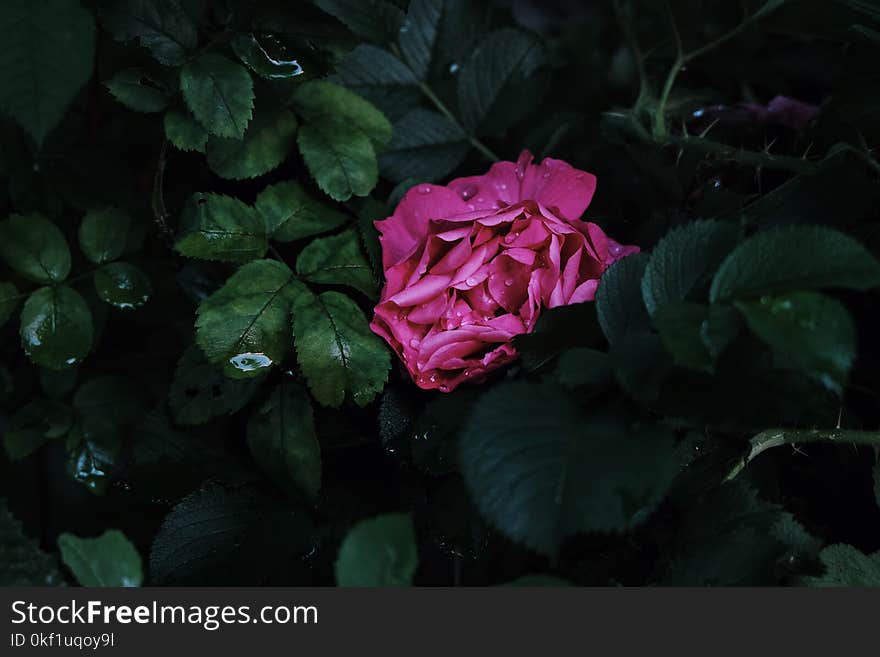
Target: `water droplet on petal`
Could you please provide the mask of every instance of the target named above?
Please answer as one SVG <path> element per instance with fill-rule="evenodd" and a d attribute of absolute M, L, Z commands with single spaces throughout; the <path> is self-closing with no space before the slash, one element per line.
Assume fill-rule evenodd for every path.
<path fill-rule="evenodd" d="M 511 287 L 513 284 L 513 279 L 507 279 L 504 281 L 504 285 L 507 287 Z"/>
<path fill-rule="evenodd" d="M 470 277 L 466 279 L 465 283 L 470 287 L 472 287 L 476 285 L 478 281 L 477 280 L 477 279 L 473 277 Z"/>
<path fill-rule="evenodd" d="M 609 251 L 612 256 L 616 257 L 621 254 L 623 250 L 623 246 L 619 244 L 615 243 L 611 243 L 609 246 Z"/>
<path fill-rule="evenodd" d="M 585 178 L 585 174 L 581 173 L 582 174 L 577 174 L 576 177 L 577 180 L 582 180 Z"/>
<path fill-rule="evenodd" d="M 449 386 L 445 385 L 442 385 L 438 387 L 440 391 L 446 393 L 450 391 L 450 390 Z"/>
<path fill-rule="evenodd" d="M 472 184 L 469 184 L 462 188 L 460 194 L 461 198 L 466 201 L 472 198 L 477 194 L 479 190 L 477 186 Z"/>
<path fill-rule="evenodd" d="M 543 178 L 546 179 L 550 178 L 551 174 L 549 171 L 547 171 L 543 174 Z"/>
<path fill-rule="evenodd" d="M 412 348 L 418 348 L 420 344 L 420 340 L 416 338 L 412 338 L 409 343 Z"/>
<path fill-rule="evenodd" d="M 436 382 L 437 378 L 436 374 L 432 374 L 429 378 L 429 381 L 433 383 L 434 382 Z"/>
<path fill-rule="evenodd" d="M 423 194 L 427 194 L 431 192 L 432 190 L 430 186 L 428 185 L 423 185 L 418 188 L 419 193 Z"/>
<path fill-rule="evenodd" d="M 483 197 L 479 197 L 475 200 L 477 200 L 477 203 L 482 203 L 484 202 L 484 198 Z"/>

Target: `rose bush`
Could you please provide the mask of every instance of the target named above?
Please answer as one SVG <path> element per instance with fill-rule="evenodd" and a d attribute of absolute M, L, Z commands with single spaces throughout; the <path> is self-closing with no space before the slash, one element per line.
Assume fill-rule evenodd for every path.
<path fill-rule="evenodd" d="M 409 190 L 390 217 L 375 223 L 380 233 L 386 282 L 370 328 L 391 345 L 419 387 L 449 392 L 467 380 L 481 381 L 488 373 L 512 361 L 518 355 L 511 342 L 515 336 L 530 332 L 543 309 L 593 300 L 601 273 L 614 261 L 639 250 L 637 246 L 623 246 L 608 237 L 597 224 L 580 220 L 596 189 L 596 177 L 551 157 L 536 165 L 530 152 L 524 150 L 517 162 L 496 162 L 487 174 L 455 179 L 447 186 L 420 184 Z"/>

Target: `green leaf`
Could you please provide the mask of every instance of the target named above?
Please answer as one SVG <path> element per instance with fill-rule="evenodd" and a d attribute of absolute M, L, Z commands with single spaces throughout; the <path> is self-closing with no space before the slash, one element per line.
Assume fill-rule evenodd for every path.
<path fill-rule="evenodd" d="M 82 485 L 95 494 L 103 494 L 110 482 L 110 477 L 116 465 L 116 461 L 122 449 L 122 434 L 99 434 L 92 436 L 86 435 L 85 430 L 81 424 L 76 424 L 68 436 L 67 441 L 68 452 L 67 457 L 67 472 L 73 480 Z"/>
<path fill-rule="evenodd" d="M 272 34 L 257 34 L 238 34 L 231 41 L 232 48 L 241 61 L 263 78 L 270 80 L 290 79 L 303 73 L 303 69 L 288 51 L 285 45 Z"/>
<path fill-rule="evenodd" d="M 103 264 L 114 260 L 121 256 L 125 250 L 130 236 L 132 222 L 130 216 L 122 210 L 112 207 L 106 207 L 100 209 L 90 210 L 84 217 L 78 232 L 80 246 L 84 254 L 89 261 L 96 264 Z"/>
<path fill-rule="evenodd" d="M 207 161 L 210 168 L 219 176 L 229 179 L 245 179 L 260 176 L 278 167 L 285 159 L 294 147 L 297 123 L 293 114 L 284 107 L 271 108 L 259 106 L 253 119 L 250 123 L 243 138 L 239 139 L 232 138 L 212 137 L 207 141 Z"/>
<path fill-rule="evenodd" d="M 376 106 L 390 119 L 398 118 L 419 104 L 422 92 L 417 87 L 418 81 L 408 66 L 386 50 L 367 44 L 361 44 L 351 51 L 337 67 L 335 80 Z"/>
<path fill-rule="evenodd" d="M 37 398 L 31 401 L 11 416 L 3 437 L 4 446 L 9 457 L 13 461 L 26 457 L 35 451 L 47 441 L 64 436 L 70 429 L 73 423 L 73 414 L 69 406 L 60 402 Z"/>
<path fill-rule="evenodd" d="M 83 360 L 91 348 L 93 335 L 92 315 L 86 303 L 77 291 L 65 286 L 51 288 L 43 287 L 32 293 L 25 303 L 21 315 L 20 336 L 25 353 L 34 363 L 52 370 L 64 369 L 74 366 Z"/>
<path fill-rule="evenodd" d="M 169 95 L 147 76 L 141 68 L 128 68 L 120 71 L 112 78 L 103 84 L 117 100 L 128 108 L 138 112 L 148 113 L 159 112 L 165 109 L 170 101 Z"/>
<path fill-rule="evenodd" d="M 0 328 L 4 325 L 12 315 L 17 307 L 20 296 L 15 285 L 9 282 L 3 281 L 0 284 Z"/>
<path fill-rule="evenodd" d="M 370 266 L 362 253 L 357 234 L 354 229 L 349 229 L 339 234 L 324 238 L 314 239 L 305 247 L 297 258 L 296 271 L 299 276 L 310 282 L 332 285 L 346 285 L 360 291 L 370 299 L 374 299 L 377 294 L 377 285 Z"/>
<path fill-rule="evenodd" d="M 759 499 L 755 491 L 739 482 L 733 482 L 712 490 L 698 498 L 685 516 L 683 525 L 677 532 L 675 548 L 658 583 L 677 586 L 732 586 L 777 584 L 777 574 L 783 564 L 805 557 L 809 559 L 816 548 L 815 543 L 792 516 L 777 506 Z"/>
<path fill-rule="evenodd" d="M 40 368 L 39 376 L 41 389 L 50 399 L 59 400 L 68 396 L 76 386 L 79 375 L 78 368 L 58 371 L 51 370 L 44 368 Z"/>
<path fill-rule="evenodd" d="M 505 91 L 531 76 L 543 60 L 543 50 L 540 41 L 530 34 L 515 29 L 500 29 L 482 39 L 458 75 L 457 92 L 463 126 L 470 131 L 476 131 L 505 96 Z"/>
<path fill-rule="evenodd" d="M 609 351 L 613 373 L 621 387 L 633 398 L 646 405 L 650 405 L 659 398 L 673 367 L 673 361 L 659 336 L 645 331 L 628 332 L 611 344 Z"/>
<path fill-rule="evenodd" d="M 311 81 L 299 85 L 292 99 L 297 112 L 309 123 L 320 125 L 323 132 L 332 132 L 338 130 L 347 134 L 352 132 L 364 134 L 376 148 L 387 145 L 392 135 L 391 125 L 382 113 L 370 103 L 345 87 L 325 81 Z"/>
<path fill-rule="evenodd" d="M 285 181 L 267 187 L 256 197 L 255 208 L 262 218 L 273 240 L 284 242 L 293 241 L 332 230 L 347 222 L 347 215 L 309 195 L 299 182 Z"/>
<path fill-rule="evenodd" d="M 846 288 L 865 290 L 880 285 L 880 262 L 864 247 L 849 236 L 828 228 L 817 226 L 792 226 L 759 232 L 741 244 L 724 260 L 714 278 L 711 288 L 711 301 L 750 297 L 796 290 L 828 288 Z"/>
<path fill-rule="evenodd" d="M 609 532 L 627 530 L 644 520 L 662 499 L 676 470 L 674 438 L 668 430 L 650 425 L 629 426 L 623 417 L 610 411 L 584 415 L 560 388 L 515 382 L 497 386 L 479 399 L 461 436 L 461 469 L 476 504 L 486 518 L 506 536 L 544 554 L 556 554 L 564 538 L 578 532 L 595 531 Z"/>
<path fill-rule="evenodd" d="M 364 520 L 351 529 L 341 544 L 335 566 L 337 586 L 348 587 L 409 587 L 418 564 L 418 555 L 415 533 L 411 516 L 407 514 L 386 514 Z"/>
<path fill-rule="evenodd" d="M 14 587 L 57 586 L 64 580 L 58 570 L 58 566 L 55 558 L 43 552 L 36 541 L 26 536 L 19 521 L 9 512 L 5 500 L 0 499 L 0 587 Z"/>
<path fill-rule="evenodd" d="M 399 37 L 399 46 L 404 58 L 415 75 L 420 79 L 425 79 L 429 72 L 441 17 L 443 13 L 443 0 L 411 0 Z"/>
<path fill-rule="evenodd" d="M 6 0 L 0 13 L 0 43 L 4 44 L 0 58 L 0 107 L 28 131 L 38 144 L 42 143 L 47 135 L 60 121 L 67 108 L 81 88 L 91 78 L 95 43 L 95 29 L 93 17 L 78 0 L 57 0 L 51 3 L 26 0 Z"/>
<path fill-rule="evenodd" d="M 760 300 L 736 302 L 736 306 L 743 314 L 750 329 L 763 341 L 798 367 L 818 379 L 829 388 L 840 391 L 847 378 L 856 354 L 856 333 L 854 324 L 846 307 L 836 300 L 819 293 L 807 292 L 797 292 L 786 295 L 764 296 Z"/>
<path fill-rule="evenodd" d="M 215 483 L 209 483 L 186 497 L 172 509 L 162 524 L 152 544 L 149 569 L 152 585 L 261 585 L 274 576 L 284 581 L 284 572 L 313 548 L 312 525 L 304 512 L 282 506 L 265 495 L 248 488 L 227 489 Z"/>
<path fill-rule="evenodd" d="M 390 366 L 390 355 L 381 340 L 372 332 L 358 305 L 345 295 L 331 291 L 316 295 L 303 288 L 297 291 L 293 303 L 293 325 L 298 361 L 314 396 L 321 405 L 339 407 L 347 396 L 360 406 L 366 406 L 383 389 Z"/>
<path fill-rule="evenodd" d="M 650 323 L 642 298 L 641 283 L 649 258 L 646 253 L 638 253 L 624 258 L 616 262 L 605 271 L 600 279 L 595 298 L 599 324 L 609 343 L 613 343 L 631 332 L 648 327 Z"/>
<path fill-rule="evenodd" d="M 339 201 L 346 201 L 352 196 L 367 196 L 378 181 L 378 171 L 375 153 L 369 139 L 361 133 L 347 133 L 319 124 L 310 124 L 300 127 L 297 140 L 301 154 L 311 174 L 321 189 L 333 199 Z"/>
<path fill-rule="evenodd" d="M 663 304 L 689 301 L 699 301 L 708 290 L 712 275 L 724 258 L 735 245 L 739 230 L 735 224 L 708 220 L 685 224 L 670 231 L 657 245 L 650 257 L 641 284 L 645 307 L 652 316 Z"/>
<path fill-rule="evenodd" d="M 263 257 L 268 247 L 265 224 L 253 208 L 237 199 L 220 194 L 196 193 L 188 201 L 181 216 L 181 225 L 184 235 L 175 243 L 175 249 L 184 256 L 213 260 L 243 262 Z"/>
<path fill-rule="evenodd" d="M 315 4 L 324 11 L 338 19 L 355 35 L 369 40 L 381 43 L 395 40 L 402 24 L 404 16 L 403 11 L 390 0 L 316 0 Z"/>
<path fill-rule="evenodd" d="M 183 110 L 171 109 L 164 115 L 164 129 L 166 137 L 176 148 L 185 151 L 205 152 L 208 139 L 208 132 L 199 124 L 196 119 Z"/>
<path fill-rule="evenodd" d="M 133 265 L 123 262 L 115 262 L 104 265 L 94 272 L 94 281 L 96 292 L 101 300 L 117 308 L 126 310 L 139 308 L 147 302 L 152 294 L 152 286 L 148 277 L 142 270 Z"/>
<path fill-rule="evenodd" d="M 303 494 L 311 503 L 316 500 L 321 485 L 321 456 L 314 425 L 312 406 L 305 388 L 289 381 L 283 381 L 273 391 L 264 404 L 251 415 L 247 427 L 247 442 L 254 459 L 277 486 L 293 494 Z"/>
<path fill-rule="evenodd" d="M 197 310 L 196 341 L 212 363 L 222 366 L 228 377 L 239 378 L 258 376 L 268 367 L 281 362 L 288 350 L 291 342 L 289 319 L 291 287 L 295 277 L 287 266 L 275 260 L 259 260 L 240 267 L 222 287 L 201 303 Z"/>
<path fill-rule="evenodd" d="M 106 5 L 101 12 L 102 21 L 114 38 L 121 41 L 136 39 L 162 64 L 174 66 L 184 64 L 189 54 L 197 47 L 197 27 L 178 0 L 120 0 Z"/>
<path fill-rule="evenodd" d="M 842 544 L 836 544 L 824 548 L 819 555 L 825 570 L 822 576 L 805 578 L 808 585 L 814 587 L 880 587 L 880 551 L 867 555 L 850 545 Z"/>
<path fill-rule="evenodd" d="M 260 378 L 239 380 L 227 378 L 220 369 L 209 362 L 201 349 L 191 345 L 184 353 L 177 366 L 168 395 L 169 405 L 175 422 L 180 425 L 189 426 L 203 424 L 216 417 L 233 414 L 242 408 L 253 398 L 262 382 Z"/>
<path fill-rule="evenodd" d="M 181 70 L 181 89 L 185 102 L 195 117 L 211 134 L 221 137 L 242 138 L 251 119 L 254 99 L 253 82 L 250 75 L 244 67 L 220 55 L 213 53 L 205 53 L 187 62 Z"/>
<path fill-rule="evenodd" d="M 379 157 L 380 168 L 383 176 L 395 182 L 400 182 L 409 178 L 414 178 L 421 182 L 441 180 L 446 177 L 461 163 L 470 148 L 467 137 L 460 128 L 438 113 L 416 107 L 394 124 L 393 136 L 389 146 Z"/>
<path fill-rule="evenodd" d="M 109 529 L 96 538 L 81 538 L 69 533 L 62 533 L 58 538 L 58 545 L 63 563 L 68 567 L 80 585 L 86 587 L 137 587 L 141 585 L 143 578 L 141 557 L 136 549 L 121 531 L 114 529 Z"/>
<path fill-rule="evenodd" d="M 71 255 L 64 235 L 58 227 L 38 212 L 26 215 L 16 214 L 0 224 L 0 254 L 14 270 L 31 280 L 40 283 L 57 283 L 66 279 L 71 269 Z"/>

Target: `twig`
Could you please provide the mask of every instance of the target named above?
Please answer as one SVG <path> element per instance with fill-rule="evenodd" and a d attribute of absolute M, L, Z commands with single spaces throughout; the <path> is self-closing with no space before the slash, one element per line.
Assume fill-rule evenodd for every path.
<path fill-rule="evenodd" d="M 860 445 L 880 446 L 880 431 L 858 431 L 834 429 L 830 430 L 798 430 L 777 428 L 764 431 L 753 437 L 750 442 L 751 447 L 749 453 L 738 463 L 731 470 L 725 478 L 725 482 L 733 479 L 753 460 L 762 453 L 774 447 L 804 443 L 845 443 Z"/>

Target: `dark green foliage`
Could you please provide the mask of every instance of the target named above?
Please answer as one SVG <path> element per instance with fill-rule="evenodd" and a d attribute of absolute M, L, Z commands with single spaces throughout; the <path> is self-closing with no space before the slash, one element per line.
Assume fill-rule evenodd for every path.
<path fill-rule="evenodd" d="M 210 2 L 195 0 L 5 0 L 0 18 L 0 392 L 0 584 L 161 585 L 758 585 L 877 586 L 880 523 L 878 291 L 880 287 L 880 95 L 876 90 L 880 16 L 871 2 L 527 2 L 460 0 L 349 0 Z M 641 249 L 602 270 L 593 302 L 541 309 L 532 330 L 513 339 L 518 360 L 448 393 L 422 390 L 370 324 L 385 281 L 377 221 L 387 218 L 413 186 L 482 174 L 496 161 L 516 161 L 524 148 L 596 175 L 597 189 L 584 215 L 617 243 Z M 600 256 L 617 250 L 571 218 Z M 556 212 L 553 184 L 541 211 Z"/>

